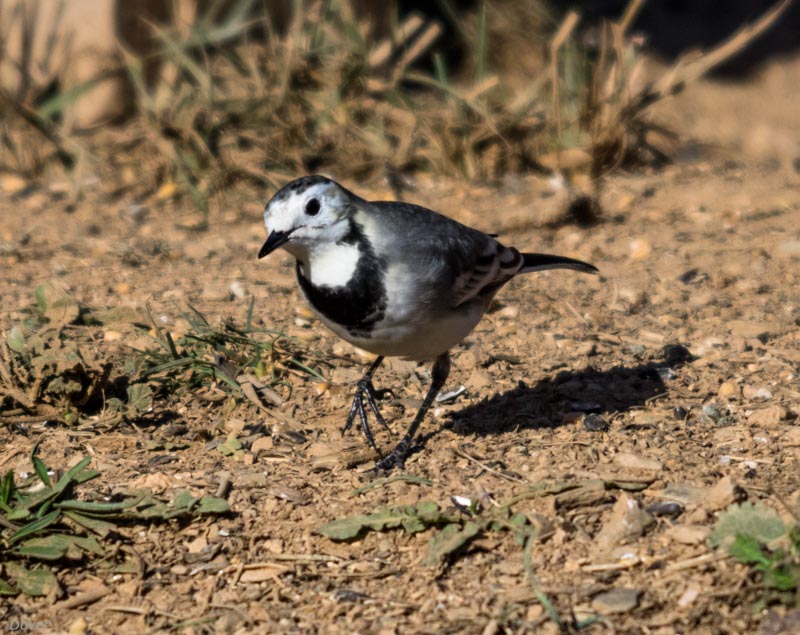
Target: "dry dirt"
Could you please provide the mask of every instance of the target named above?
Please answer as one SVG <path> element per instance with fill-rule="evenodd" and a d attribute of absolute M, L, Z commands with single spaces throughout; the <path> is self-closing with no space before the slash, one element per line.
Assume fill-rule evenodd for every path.
<path fill-rule="evenodd" d="M 180 486 L 212 494 L 227 480 L 232 515 L 207 521 L 122 528 L 124 538 L 142 559 L 139 574 L 105 574 L 79 566 L 60 573 L 64 596 L 45 600 L 22 597 L 0 601 L 0 625 L 19 618 L 73 632 L 317 632 L 434 633 L 556 632 L 525 574 L 522 549 L 509 535 L 490 531 L 444 567 L 434 569 L 420 562 L 434 529 L 410 536 L 399 530 L 369 533 L 351 542 L 336 543 L 313 531 L 336 518 L 429 499 L 452 509 L 451 495 L 470 497 L 490 509 L 542 483 L 581 482 L 580 489 L 520 499 L 513 509 L 541 522 L 544 534 L 531 555 L 539 585 L 565 620 L 603 616 L 581 632 L 715 633 L 774 632 L 781 613 L 753 613 L 759 592 L 747 570 L 707 545 L 715 514 L 734 500 L 762 501 L 778 509 L 797 494 L 800 469 L 800 173 L 793 161 L 800 157 L 800 62 L 774 64 L 743 85 L 700 84 L 661 111 L 692 139 L 716 145 L 683 152 L 679 163 L 656 172 L 613 175 L 602 186 L 603 222 L 591 227 L 541 226 L 560 201 L 536 178 L 509 179 L 496 188 L 418 177 L 404 198 L 442 211 L 520 248 L 571 255 L 598 265 L 602 278 L 559 271 L 516 279 L 501 293 L 495 309 L 455 353 L 447 389 L 467 388 L 453 403 L 439 404 L 422 429 L 423 446 L 407 463 L 406 472 L 430 480 L 427 485 L 398 480 L 354 494 L 366 482 L 363 467 L 348 467 L 337 452 L 364 443 L 360 435 L 339 436 L 353 387 L 368 361 L 311 320 L 298 295 L 288 255 L 255 260 L 262 241 L 261 209 L 271 193 L 237 188 L 211 211 L 209 231 L 186 230 L 196 219 L 188 204 L 112 200 L 102 182 L 87 184 L 83 199 L 72 202 L 61 183 L 16 194 L 0 193 L 3 277 L 0 298 L 5 326 L 20 318 L 38 283 L 56 280 L 85 306 L 149 308 L 165 327 L 181 331 L 180 311 L 192 304 L 214 323 L 231 317 L 242 324 L 252 295 L 258 321 L 299 339 L 328 383 L 292 375 L 280 389 L 295 425 L 291 432 L 247 403 L 230 408 L 204 395 L 182 394 L 158 401 L 153 415 L 109 429 L 83 430 L 44 424 L 0 423 L 0 469 L 29 470 L 28 453 L 37 440 L 46 463 L 63 468 L 89 453 L 103 480 L 93 486 L 106 494 L 140 485 L 164 492 Z M 426 386 L 428 369 L 393 361 L 378 372 L 376 384 L 396 391 L 382 403 L 396 435 L 404 429 Z M 117 359 L 148 340 L 134 325 L 91 328 L 84 344 Z M 51 604 L 97 589 L 109 592 L 96 602 L 68 609 Z M 366 198 L 391 197 L 385 184 L 345 183 Z M 226 457 L 214 447 L 232 433 L 244 441 L 246 451 Z M 394 440 L 380 431 L 379 442 L 387 447 Z"/>

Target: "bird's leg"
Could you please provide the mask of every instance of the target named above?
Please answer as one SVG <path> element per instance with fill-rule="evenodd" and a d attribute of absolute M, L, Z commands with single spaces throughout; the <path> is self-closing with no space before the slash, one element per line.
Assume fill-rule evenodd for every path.
<path fill-rule="evenodd" d="M 377 461 L 375 469 L 379 471 L 388 470 L 396 466 L 402 469 L 406 457 L 410 451 L 412 442 L 418 428 L 437 395 L 443 386 L 449 374 L 450 368 L 449 352 L 445 352 L 435 360 L 432 370 L 432 378 L 431 385 L 418 412 L 414 418 L 405 435 L 390 454 Z"/>
<path fill-rule="evenodd" d="M 379 451 L 368 423 L 367 413 L 364 404 L 364 397 L 377 420 L 385 429 L 390 430 L 379 410 L 375 398 L 378 393 L 372 382 L 373 375 L 385 357 L 379 356 L 372 364 L 357 384 L 354 400 L 341 434 L 350 429 L 355 419 L 356 414 L 358 414 L 365 437 L 372 448 Z"/>

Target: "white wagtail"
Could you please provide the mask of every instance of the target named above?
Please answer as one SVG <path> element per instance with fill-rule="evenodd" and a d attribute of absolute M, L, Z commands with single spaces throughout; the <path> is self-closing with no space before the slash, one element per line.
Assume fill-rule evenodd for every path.
<path fill-rule="evenodd" d="M 367 440 L 380 454 L 368 424 L 365 401 L 380 424 L 388 428 L 378 408 L 372 377 L 386 355 L 417 361 L 434 360 L 431 386 L 405 435 L 389 455 L 384 456 L 375 464 L 378 471 L 404 465 L 417 429 L 448 376 L 450 367 L 449 350 L 467 336 L 482 318 L 496 292 L 517 274 L 563 267 L 596 274 L 597 268 L 581 261 L 553 255 L 520 253 L 517 249 L 503 246 L 493 237 L 423 207 L 401 202 L 370 202 L 359 197 L 332 180 L 319 176 L 307 176 L 293 181 L 281 188 L 265 207 L 264 220 L 268 236 L 258 255 L 260 259 L 281 246 L 296 258 L 296 274 L 301 292 L 323 323 L 343 339 L 378 356 L 357 385 L 355 397 L 342 432 L 350 428 L 357 413 Z"/>

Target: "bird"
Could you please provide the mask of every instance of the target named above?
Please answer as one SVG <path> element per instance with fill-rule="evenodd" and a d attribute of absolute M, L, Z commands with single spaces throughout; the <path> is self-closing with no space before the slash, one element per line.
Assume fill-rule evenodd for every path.
<path fill-rule="evenodd" d="M 346 341 L 377 356 L 356 385 L 355 395 L 342 431 L 350 430 L 357 415 L 365 437 L 379 457 L 373 469 L 383 472 L 402 467 L 413 448 L 415 434 L 451 371 L 449 351 L 466 337 L 483 317 L 496 293 L 517 274 L 560 268 L 595 274 L 599 271 L 591 264 L 563 256 L 522 252 L 499 242 L 492 236 L 424 207 L 405 202 L 364 200 L 332 179 L 318 175 L 299 177 L 279 189 L 265 206 L 263 215 L 268 237 L 258 252 L 259 260 L 281 247 L 295 258 L 295 272 L 300 292 L 323 324 Z M 418 362 L 433 361 L 430 387 L 405 434 L 388 455 L 381 454 L 370 428 L 367 408 L 383 428 L 389 429 L 376 401 L 390 390 L 378 391 L 373 382 L 374 374 L 386 357 L 397 357 Z"/>

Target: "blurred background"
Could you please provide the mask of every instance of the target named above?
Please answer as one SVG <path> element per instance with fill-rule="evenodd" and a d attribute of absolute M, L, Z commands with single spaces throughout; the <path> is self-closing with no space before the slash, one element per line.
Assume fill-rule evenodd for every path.
<path fill-rule="evenodd" d="M 90 173 L 115 182 L 115 191 L 146 199 L 166 186 L 170 195 L 187 195 L 203 210 L 213 194 L 243 180 L 273 186 L 298 173 L 326 170 L 356 176 L 384 175 L 397 185 L 402 175 L 419 171 L 484 180 L 525 172 L 586 173 L 592 180 L 618 166 L 659 165 L 675 158 L 695 131 L 650 117 L 653 107 L 709 72 L 733 82 L 743 82 L 770 63 L 790 56 L 799 44 L 800 9 L 787 3 L 740 0 L 729 3 L 665 1 L 656 2 L 462 1 L 372 3 L 365 0 L 178 0 L 163 2 L 0 0 L 0 64 L 2 129 L 0 171 L 19 176 L 4 181 L 8 190 L 48 174 L 67 172 L 76 183 Z M 798 155 L 796 140 L 779 142 L 778 161 L 791 161 Z M 750 145 L 775 145 L 766 137 L 786 138 L 781 130 L 764 133 Z"/>

